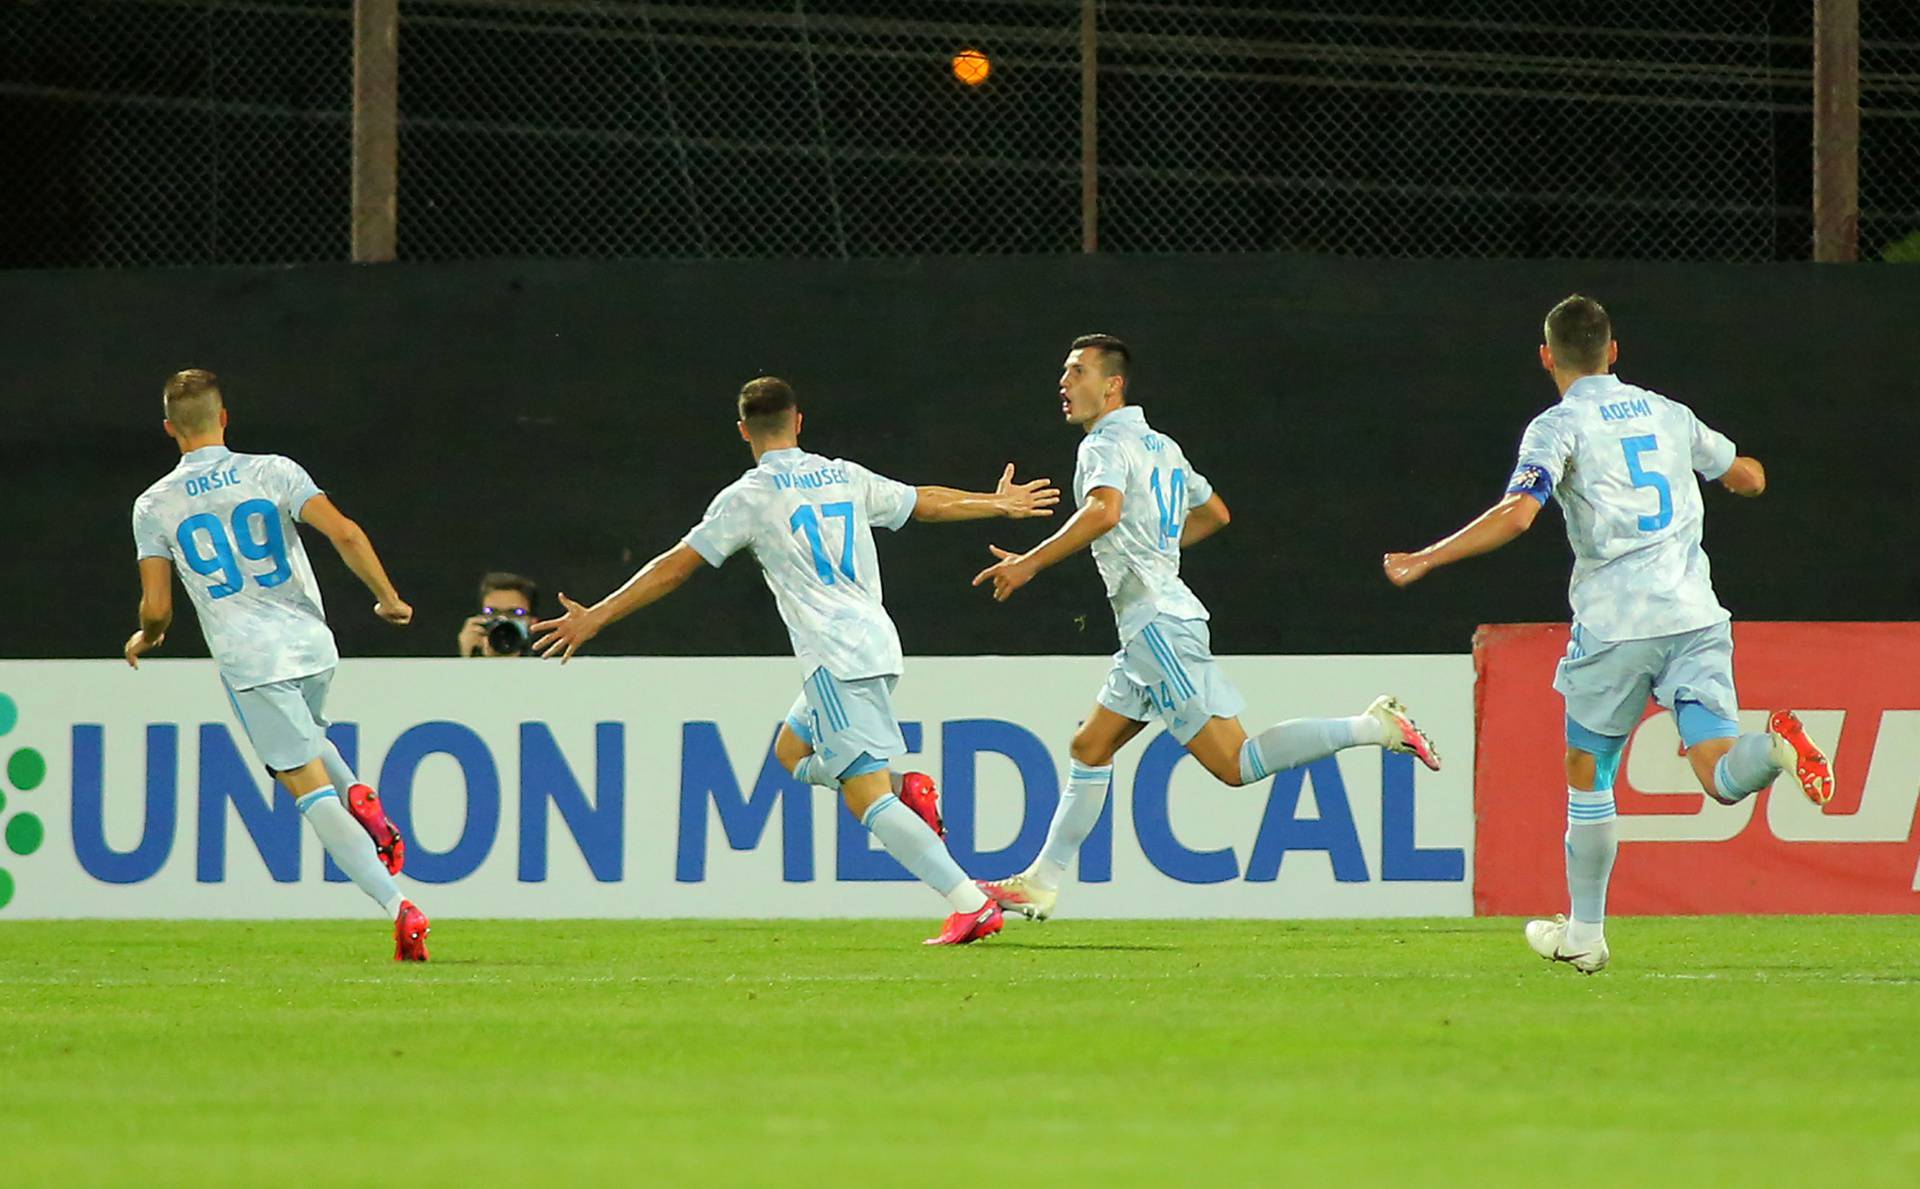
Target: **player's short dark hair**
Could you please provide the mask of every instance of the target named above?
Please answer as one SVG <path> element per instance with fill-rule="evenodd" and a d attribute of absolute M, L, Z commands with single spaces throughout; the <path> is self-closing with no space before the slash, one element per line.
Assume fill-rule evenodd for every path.
<path fill-rule="evenodd" d="M 216 428 L 223 402 L 216 375 L 210 371 L 196 368 L 179 371 L 169 378 L 163 389 L 163 404 L 166 419 L 178 429 L 187 433 L 203 432 Z"/>
<path fill-rule="evenodd" d="M 1606 371 L 1608 350 L 1613 334 L 1609 315 L 1597 300 L 1575 293 L 1562 300 L 1548 314 L 1545 321 L 1545 338 L 1558 367 L 1593 372 Z"/>
<path fill-rule="evenodd" d="M 1070 351 L 1091 348 L 1099 351 L 1100 374 L 1104 377 L 1120 376 L 1123 381 L 1122 396 L 1126 395 L 1130 379 L 1131 352 L 1126 343 L 1119 337 L 1107 334 L 1094 333 L 1077 336 L 1070 345 Z"/>
<path fill-rule="evenodd" d="M 738 397 L 739 418 L 752 436 L 760 436 L 787 428 L 798 406 L 796 392 L 786 380 L 772 376 L 761 376 L 748 381 L 740 390 Z"/>
<path fill-rule="evenodd" d="M 539 604 L 539 589 L 536 583 L 530 579 L 512 572 L 495 571 L 484 574 L 479 582 L 478 597 L 483 604 L 490 593 L 503 590 L 515 591 L 525 596 L 530 608 Z"/>

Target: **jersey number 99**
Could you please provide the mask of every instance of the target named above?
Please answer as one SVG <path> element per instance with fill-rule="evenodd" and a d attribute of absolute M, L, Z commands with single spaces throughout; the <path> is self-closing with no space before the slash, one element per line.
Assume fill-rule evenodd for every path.
<path fill-rule="evenodd" d="M 243 590 L 248 574 L 241 568 L 239 558 L 273 562 L 272 570 L 252 576 L 259 586 L 272 589 L 293 575 L 277 505 L 267 499 L 252 499 L 236 505 L 231 514 L 232 536 L 216 515 L 204 511 L 181 522 L 176 534 L 185 562 L 195 573 L 220 580 L 208 589 L 214 599 L 226 598 Z"/>

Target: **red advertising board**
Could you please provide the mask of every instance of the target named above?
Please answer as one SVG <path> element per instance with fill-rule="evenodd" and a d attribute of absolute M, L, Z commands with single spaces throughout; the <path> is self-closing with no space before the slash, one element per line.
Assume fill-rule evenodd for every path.
<path fill-rule="evenodd" d="M 1744 730 L 1760 729 L 1772 709 L 1793 708 L 1836 764 L 1836 793 L 1824 809 L 1809 802 L 1789 776 L 1731 808 L 1705 797 L 1683 756 L 1671 716 L 1652 705 L 1627 745 L 1615 787 L 1621 845 L 1609 892 L 1611 914 L 1770 913 L 1899 913 L 1920 910 L 1920 834 L 1914 821 L 1920 796 L 1920 623 L 1735 623 L 1735 666 Z M 1550 684 L 1569 637 L 1567 625 L 1496 625 L 1476 633 L 1475 910 L 1480 915 L 1538 914 L 1566 910 L 1562 841 L 1565 826 L 1564 705 Z"/>

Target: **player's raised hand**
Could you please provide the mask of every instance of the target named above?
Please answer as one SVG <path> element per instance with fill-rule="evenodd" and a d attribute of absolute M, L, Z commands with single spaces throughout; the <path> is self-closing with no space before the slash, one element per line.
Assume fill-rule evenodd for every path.
<path fill-rule="evenodd" d="M 530 630 L 536 633 L 547 633 L 536 638 L 530 648 L 542 658 L 552 657 L 557 653 L 563 665 L 580 646 L 598 634 L 601 626 L 590 609 L 561 592 L 558 597 L 565 610 L 561 617 L 532 623 Z"/>
<path fill-rule="evenodd" d="M 1386 553 L 1383 557 L 1383 569 L 1389 581 L 1397 587 L 1405 587 L 1425 576 L 1429 571 L 1430 567 L 1424 559 L 1413 553 Z"/>
<path fill-rule="evenodd" d="M 138 669 L 138 658 L 162 644 L 165 638 L 164 632 L 157 638 L 148 642 L 143 631 L 136 630 L 129 638 L 123 648 L 123 656 L 131 667 Z"/>
<path fill-rule="evenodd" d="M 1014 482 L 1015 465 L 1011 462 L 1006 465 L 994 493 L 1002 503 L 1003 513 L 1008 519 L 1047 517 L 1053 514 L 1051 510 L 1059 501 L 1060 491 L 1050 485 L 1050 479 L 1042 478 L 1020 484 Z"/>
<path fill-rule="evenodd" d="M 1022 555 L 991 545 L 988 550 L 999 560 L 975 576 L 971 584 L 976 587 L 990 581 L 993 587 L 993 596 L 996 601 L 1005 601 L 1015 591 L 1026 584 L 1032 578 L 1032 570 L 1021 562 Z"/>
<path fill-rule="evenodd" d="M 413 615 L 413 607 L 396 596 L 391 599 L 384 599 L 377 602 L 374 607 L 375 614 L 386 622 L 399 626 L 408 625 Z"/>

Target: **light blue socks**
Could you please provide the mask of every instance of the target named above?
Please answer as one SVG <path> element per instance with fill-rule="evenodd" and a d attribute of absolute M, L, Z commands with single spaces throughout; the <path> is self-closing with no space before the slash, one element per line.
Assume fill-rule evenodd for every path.
<path fill-rule="evenodd" d="M 1029 874 L 1043 887 L 1049 890 L 1057 890 L 1062 875 L 1097 822 L 1105 805 L 1112 774 L 1112 765 L 1093 767 L 1070 760 L 1069 777 L 1063 789 L 1038 860 Z"/>
<path fill-rule="evenodd" d="M 339 794 L 327 787 L 297 798 L 296 806 L 333 860 L 355 885 L 378 903 L 392 917 L 397 917 L 402 897 L 397 885 L 380 859 L 371 836 L 347 811 Z"/>
<path fill-rule="evenodd" d="M 351 786 L 359 782 L 357 777 L 331 741 L 323 737 L 321 741 L 321 749 L 320 756 L 330 781 L 343 802 L 348 797 Z"/>
<path fill-rule="evenodd" d="M 1251 784 L 1266 779 L 1283 770 L 1300 766 L 1355 746 L 1385 744 L 1384 727 L 1369 714 L 1350 717 L 1290 720 L 1277 725 L 1246 741 L 1240 753 L 1241 785 Z"/>
<path fill-rule="evenodd" d="M 1755 792 L 1772 784 L 1782 771 L 1772 760 L 1773 736 L 1765 731 L 1740 736 L 1714 767 L 1714 781 L 1718 798 L 1725 803 L 1736 803 Z"/>
<path fill-rule="evenodd" d="M 948 900 L 956 912 L 975 912 L 985 905 L 986 897 L 957 864 L 940 839 L 921 817 L 890 794 L 877 801 L 868 809 L 861 821 L 902 866 Z"/>
<path fill-rule="evenodd" d="M 1612 789 L 1585 791 L 1569 787 L 1565 843 L 1567 883 L 1571 902 L 1570 938 L 1576 931 L 1597 936 L 1604 922 L 1608 883 L 1617 852 L 1616 811 Z"/>

